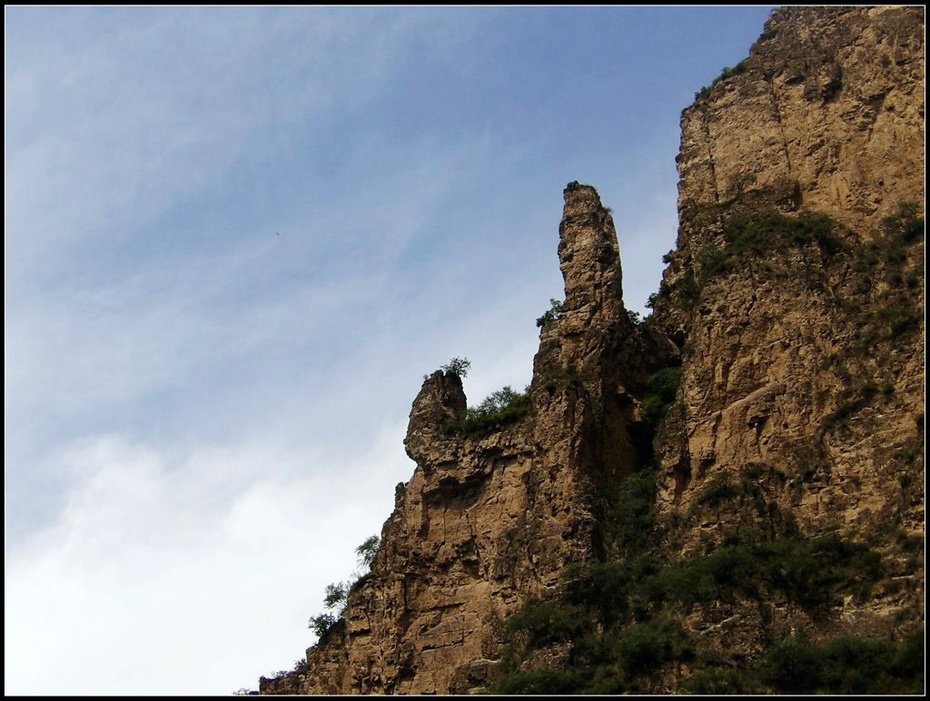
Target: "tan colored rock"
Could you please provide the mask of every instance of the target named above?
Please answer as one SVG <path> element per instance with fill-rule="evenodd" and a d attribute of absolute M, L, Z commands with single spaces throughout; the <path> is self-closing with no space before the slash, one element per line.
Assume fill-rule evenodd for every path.
<path fill-rule="evenodd" d="M 765 504 L 790 518 L 808 536 L 837 529 L 847 537 L 874 542 L 909 584 L 863 605 L 848 600 L 840 617 L 850 622 L 849 633 L 870 629 L 888 634 L 921 621 L 923 566 L 902 552 L 899 542 L 924 532 L 923 484 L 924 287 L 922 234 L 908 241 L 886 232 L 883 222 L 904 200 L 924 204 L 923 7 L 809 8 L 777 9 L 738 72 L 716 83 L 682 114 L 678 247 L 664 276 L 666 293 L 656 303 L 656 321 L 683 346 L 683 371 L 678 396 L 658 442 L 663 464 L 658 507 L 662 516 L 692 514 L 676 538 L 681 555 L 701 551 L 747 521 L 747 503 L 699 507 L 701 495 L 722 479 L 736 480 L 759 464 L 784 483 L 766 485 Z M 725 273 L 710 274 L 708 251 L 725 250 L 724 227 L 739 217 L 755 222 L 774 215 L 798 216 L 805 212 L 828 214 L 837 224 L 834 235 L 843 248 L 821 242 L 770 247 L 768 255 L 745 255 Z M 760 636 L 748 629 L 740 639 L 747 649 L 758 649 Z M 690 277 L 699 289 L 687 305 L 681 292 Z M 782 612 L 774 617 L 786 626 L 791 618 Z M 751 619 L 749 608 L 733 613 Z"/>
<path fill-rule="evenodd" d="M 307 653 L 307 669 L 261 683 L 261 693 L 479 693 L 500 674 L 503 620 L 531 600 L 551 596 L 567 563 L 603 554 L 603 517 L 627 476 L 656 452 L 661 461 L 656 508 L 663 531 L 663 554 L 672 560 L 716 549 L 728 535 L 749 527 L 766 539 L 797 532 L 813 537 L 833 532 L 872 544 L 882 555 L 886 575 L 869 598 L 844 597 L 829 621 L 816 621 L 791 601 L 730 599 L 681 608 L 677 615 L 705 655 L 757 660 L 769 643 L 804 629 L 816 637 L 849 634 L 894 638 L 923 619 L 923 556 L 913 551 L 924 530 L 924 381 L 923 238 L 883 224 L 903 201 L 924 202 L 924 20 L 922 7 L 787 7 L 774 12 L 745 62 L 704 91 L 682 115 L 678 246 L 664 275 L 652 325 L 634 325 L 622 304 L 620 252 L 612 218 L 592 187 L 571 182 L 566 189 L 558 253 L 566 291 L 561 313 L 541 330 L 526 415 L 470 434 L 455 427 L 467 403 L 459 376 L 439 370 L 426 378 L 411 410 L 405 448 L 417 466 L 409 482 L 399 485 L 370 574 L 351 591 L 344 618 Z M 679 391 L 653 446 L 640 411 L 650 373 L 681 362 Z M 678 693 L 692 671 L 684 663 L 654 676 L 653 693 Z M 763 239 L 739 251 L 726 235 L 767 223 Z M 559 665 L 568 653 L 567 644 L 535 651 L 529 664 Z M 814 214 L 827 214 L 836 223 L 831 231 L 816 228 Z"/>
<path fill-rule="evenodd" d="M 597 521 L 608 497 L 639 459 L 628 425 L 636 423 L 635 403 L 626 387 L 642 388 L 646 375 L 676 351 L 665 341 L 639 333 L 622 305 L 619 248 L 612 219 L 592 187 L 571 182 L 566 189 L 559 252 L 567 296 L 560 317 L 542 331 L 526 415 L 514 421 L 467 434 L 452 425 L 467 407 L 460 377 L 450 371 L 437 371 L 426 378 L 411 410 L 405 448 L 418 467 L 408 482 L 397 487 L 395 510 L 383 527 L 380 546 L 369 576 L 350 593 L 343 621 L 307 653 L 308 670 L 295 679 L 262 682 L 262 693 L 322 693 L 476 693 L 495 678 L 500 658 L 500 623 L 530 599 L 550 596 L 566 563 L 588 556 L 598 544 Z"/>

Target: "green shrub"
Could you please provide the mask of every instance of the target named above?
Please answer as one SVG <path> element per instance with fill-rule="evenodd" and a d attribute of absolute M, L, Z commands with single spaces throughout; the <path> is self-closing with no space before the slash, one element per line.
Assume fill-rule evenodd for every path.
<path fill-rule="evenodd" d="M 687 634 L 679 623 L 671 620 L 656 620 L 632 625 L 625 632 L 619 644 L 619 651 L 623 666 L 632 678 L 649 672 L 667 662 L 679 660 L 685 661 L 693 657 L 693 648 Z"/>
<path fill-rule="evenodd" d="M 725 66 L 719 75 L 714 80 L 710 86 L 703 86 L 699 91 L 695 93 L 695 101 L 696 101 L 709 95 L 713 86 L 723 80 L 735 75 L 742 73 L 746 70 L 746 61 L 745 59 L 733 67 Z"/>
<path fill-rule="evenodd" d="M 549 668 L 513 674 L 506 677 L 494 688 L 495 692 L 502 694 L 543 694 L 548 695 L 574 693 L 578 691 L 583 687 L 587 677 L 581 669 L 569 668 Z"/>
<path fill-rule="evenodd" d="M 627 693 L 636 690 L 631 685 L 629 677 L 619 663 L 613 662 L 609 664 L 600 664 L 587 668 L 582 668 L 581 672 L 585 674 L 585 683 L 578 693 L 598 695 L 614 695 Z"/>
<path fill-rule="evenodd" d="M 604 522 L 605 537 L 620 556 L 632 556 L 647 540 L 655 525 L 655 509 L 657 469 L 646 469 L 630 475 L 626 478 L 616 498 L 608 509 Z"/>
<path fill-rule="evenodd" d="M 750 185 L 755 184 L 757 177 L 755 173 L 740 172 L 731 176 L 728 180 L 725 196 L 729 198 L 731 202 L 741 199 L 746 189 Z"/>
<path fill-rule="evenodd" d="M 525 388 L 524 392 L 518 393 L 509 386 L 505 386 L 501 390 L 497 390 L 487 397 L 477 407 L 469 407 L 462 416 L 446 425 L 448 430 L 469 434 L 476 433 L 498 427 L 516 420 L 526 415 L 530 408 L 529 387 Z"/>
<path fill-rule="evenodd" d="M 642 411 L 645 421 L 654 427 L 658 426 L 670 406 L 674 402 L 682 370 L 680 366 L 661 369 L 649 378 L 646 392 L 642 401 Z"/>
<path fill-rule="evenodd" d="M 746 69 L 746 61 L 745 59 L 732 68 L 728 66 L 723 68 L 718 80 L 728 78 L 734 75 L 743 73 Z"/>
<path fill-rule="evenodd" d="M 742 260 L 752 257 L 762 257 L 776 253 L 785 253 L 789 248 L 817 244 L 824 253 L 834 254 L 845 249 L 844 243 L 834 234 L 835 223 L 827 214 L 805 212 L 795 217 L 775 213 L 759 218 L 752 218 L 746 215 L 734 215 L 725 223 L 723 232 L 724 244 L 720 246 L 709 243 L 704 245 L 696 254 L 696 260 L 700 268 L 702 284 L 717 276 L 727 274 L 738 267 Z"/>
<path fill-rule="evenodd" d="M 755 599 L 772 592 L 779 592 L 814 616 L 826 615 L 842 593 L 848 592 L 862 598 L 868 595 L 871 585 L 882 576 L 881 555 L 865 546 L 845 541 L 835 536 L 825 536 L 820 538 L 783 537 L 776 540 L 725 545 L 707 555 L 697 555 L 666 566 L 640 583 L 653 602 L 677 601 L 687 605 L 725 599 L 737 593 Z"/>
<path fill-rule="evenodd" d="M 377 535 L 373 535 L 368 538 L 359 546 L 354 550 L 359 560 L 359 565 L 365 568 L 370 568 L 380 545 L 380 539 Z"/>
<path fill-rule="evenodd" d="M 536 323 L 537 327 L 542 328 L 557 320 L 559 317 L 563 303 L 556 299 L 550 299 L 550 309 L 545 312 L 541 317 L 537 318 Z"/>
<path fill-rule="evenodd" d="M 349 586 L 346 582 L 341 582 L 337 583 L 331 583 L 326 586 L 324 598 L 324 606 L 329 609 L 333 609 L 337 607 L 344 607 L 347 597 Z"/>
<path fill-rule="evenodd" d="M 728 694 L 742 694 L 751 693 L 755 687 L 752 676 L 745 671 L 731 668 L 709 667 L 697 671 L 685 682 L 684 689 L 687 693 L 711 695 Z"/>
<path fill-rule="evenodd" d="M 342 618 L 345 608 L 348 603 L 350 594 L 358 590 L 371 576 L 370 572 L 364 571 L 356 576 L 355 582 L 343 581 L 329 584 L 325 587 L 323 603 L 325 608 L 332 612 L 325 612 L 309 618 L 308 627 L 322 640 Z M 359 567 L 367 570 L 371 565 L 380 543 L 378 536 L 372 535 L 354 550 L 358 558 Z"/>
<path fill-rule="evenodd" d="M 660 299 L 666 299 L 674 295 L 677 299 L 679 305 L 686 310 L 693 308 L 699 297 L 700 289 L 690 269 L 686 269 L 680 277 L 673 283 L 669 284 L 664 279 L 660 283 L 659 290 L 649 296 L 645 305 L 653 310 Z"/>
<path fill-rule="evenodd" d="M 700 266 L 701 279 L 706 280 L 719 275 L 727 273 L 733 267 L 736 262 L 735 256 L 727 252 L 726 248 L 718 246 L 709 243 L 702 246 L 696 256 L 697 261 Z"/>
<path fill-rule="evenodd" d="M 448 364 L 441 366 L 440 369 L 446 373 L 456 375 L 462 378 L 464 378 L 471 366 L 471 362 L 466 358 L 453 357 Z"/>
<path fill-rule="evenodd" d="M 650 377 L 648 386 L 649 392 L 658 396 L 665 403 L 670 403 L 674 401 L 681 375 L 682 370 L 680 366 L 661 369 Z"/>
<path fill-rule="evenodd" d="M 904 201 L 899 204 L 895 213 L 882 219 L 883 228 L 886 233 L 905 242 L 911 242 L 923 235 L 925 230 L 924 219 L 919 213 L 919 206 L 916 202 Z"/>
<path fill-rule="evenodd" d="M 924 689 L 924 675 L 925 645 L 924 630 L 922 627 L 911 632 L 895 650 L 891 658 L 888 671 L 894 678 L 902 680 L 904 686 L 909 687 L 911 693 L 922 693 Z"/>
<path fill-rule="evenodd" d="M 691 270 L 687 270 L 677 282 L 673 291 L 677 294 L 679 302 L 683 309 L 688 310 L 692 309 L 698 302 L 700 294 L 700 287 Z"/>
<path fill-rule="evenodd" d="M 834 233 L 835 224 L 830 216 L 820 213 L 805 212 L 796 217 L 779 214 L 772 214 L 759 219 L 750 219 L 744 216 L 735 216 L 728 220 L 724 229 L 724 236 L 729 250 L 738 257 L 750 254 L 760 255 L 772 251 L 784 252 L 788 247 L 816 243 L 830 252 L 836 252 L 842 248 L 842 244 Z"/>
<path fill-rule="evenodd" d="M 593 561 L 582 564 L 569 565 L 563 573 L 564 585 L 564 599 L 570 606 L 582 608 L 595 614 L 604 625 L 609 626 L 622 619 L 629 609 L 628 602 L 631 586 L 629 567 L 625 561 Z"/>
<path fill-rule="evenodd" d="M 862 637 L 844 636 L 816 645 L 801 637 L 780 643 L 767 650 L 763 663 L 763 669 L 768 681 L 779 691 L 789 693 L 883 694 L 892 693 L 914 693 L 923 691 L 923 631 L 912 632 L 899 646 L 887 641 Z"/>
<path fill-rule="evenodd" d="M 577 635 L 583 624 L 583 618 L 579 615 L 580 611 L 574 607 L 552 602 L 530 601 L 518 612 L 506 620 L 504 627 L 509 632 L 523 631 L 528 635 L 528 644 L 532 647 L 537 647 L 551 643 L 570 640 Z"/>
<path fill-rule="evenodd" d="M 337 617 L 331 613 L 322 613 L 310 618 L 308 626 L 317 636 L 321 640 L 325 637 L 328 632 L 333 628 L 338 621 Z"/>
<path fill-rule="evenodd" d="M 727 472 L 721 472 L 717 474 L 703 486 L 695 501 L 696 504 L 714 506 L 718 504 L 732 499 L 739 494 L 738 487 L 732 483 Z"/>
<path fill-rule="evenodd" d="M 817 650 L 805 642 L 788 641 L 775 645 L 767 651 L 765 662 L 768 668 L 768 681 L 781 691 L 789 693 L 814 693 L 820 685 L 818 672 L 819 664 Z"/>
<path fill-rule="evenodd" d="M 580 391 L 584 389 L 585 376 L 573 365 L 566 366 L 552 365 L 547 368 L 545 377 L 546 381 L 544 387 L 551 392 L 560 385 L 564 384 Z"/>

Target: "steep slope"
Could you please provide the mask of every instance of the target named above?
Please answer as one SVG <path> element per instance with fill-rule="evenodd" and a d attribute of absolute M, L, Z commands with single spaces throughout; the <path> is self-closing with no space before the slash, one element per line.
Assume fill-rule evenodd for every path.
<path fill-rule="evenodd" d="M 777 499 L 808 533 L 831 525 L 868 537 L 886 538 L 893 526 L 903 538 L 923 534 L 923 229 L 907 202 L 923 204 L 923 9 L 881 8 L 787 8 L 774 13 L 748 59 L 683 112 L 679 194 L 679 240 L 655 304 L 655 319 L 685 350 L 679 399 L 662 435 L 663 467 L 659 502 L 663 513 L 687 507 L 710 481 L 754 463 L 778 469 L 789 482 Z"/>
<path fill-rule="evenodd" d="M 682 115 L 678 239 L 648 321 L 637 324 L 622 306 L 619 249 L 613 221 L 592 187 L 572 183 L 566 188 L 558 251 L 566 298 L 542 329 L 531 386 L 506 409 L 481 421 L 465 420 L 466 399 L 457 373 L 439 370 L 427 378 L 413 404 L 405 447 L 418 466 L 409 482 L 400 485 L 371 572 L 351 590 L 344 618 L 307 651 L 307 666 L 260 684 L 262 693 L 464 693 L 487 689 L 510 692 L 909 692 L 923 687 L 924 407 L 924 10 L 920 7 L 800 7 L 775 10 L 747 59 L 702 90 Z"/>
<path fill-rule="evenodd" d="M 754 655 L 789 628 L 820 630 L 820 636 L 871 633 L 895 639 L 923 620 L 924 448 L 924 273 L 923 269 L 924 117 L 923 8 L 791 8 L 775 11 L 747 60 L 706 90 L 682 116 L 678 243 L 655 303 L 655 319 L 683 348 L 683 369 L 678 397 L 660 436 L 659 514 L 688 521 L 676 534 L 677 553 L 709 552 L 737 528 L 753 527 L 768 534 L 793 528 L 810 537 L 834 533 L 866 542 L 882 556 L 884 575 L 866 602 L 847 595 L 828 626 L 819 626 L 781 600 L 761 608 L 734 607 L 703 632 Z"/>
<path fill-rule="evenodd" d="M 500 659 L 500 623 L 530 600 L 551 595 L 567 562 L 588 558 L 600 547 L 599 518 L 617 487 L 652 448 L 643 437 L 633 395 L 641 393 L 649 373 L 677 354 L 672 343 L 638 329 L 622 304 L 619 247 L 612 219 L 592 187 L 571 183 L 567 187 L 558 249 L 565 285 L 565 300 L 558 315 L 543 328 L 528 395 L 507 417 L 475 426 L 461 421 L 467 403 L 458 374 L 440 369 L 426 378 L 411 410 L 405 448 L 418 467 L 410 481 L 397 487 L 395 509 L 384 526 L 370 574 L 351 591 L 344 617 L 308 654 L 307 668 L 275 680 L 261 680 L 262 693 L 461 693 L 492 681 Z"/>

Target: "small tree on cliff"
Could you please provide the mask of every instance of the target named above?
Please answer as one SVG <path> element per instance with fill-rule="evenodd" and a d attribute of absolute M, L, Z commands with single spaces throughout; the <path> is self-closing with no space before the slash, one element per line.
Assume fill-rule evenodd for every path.
<path fill-rule="evenodd" d="M 371 566 L 380 544 L 380 538 L 376 535 L 372 535 L 356 548 L 355 552 L 359 559 L 359 566 L 364 567 L 367 571 Z"/>
<path fill-rule="evenodd" d="M 326 586 L 324 596 L 324 606 L 328 611 L 309 618 L 308 626 L 316 635 L 321 640 L 343 615 L 350 594 L 361 582 L 366 577 L 381 541 L 377 535 L 372 535 L 355 549 L 360 570 L 355 573 L 356 579 L 354 583 L 347 581 L 331 583 Z"/>
<path fill-rule="evenodd" d="M 440 369 L 447 373 L 455 374 L 461 378 L 464 378 L 467 374 L 471 366 L 471 362 L 466 358 L 453 357 L 448 364 L 441 366 Z"/>
<path fill-rule="evenodd" d="M 537 328 L 542 328 L 548 325 L 558 319 L 562 308 L 563 302 L 552 297 L 550 300 L 550 309 L 545 312 L 541 317 L 537 318 L 536 322 Z"/>
<path fill-rule="evenodd" d="M 330 613 L 322 613 L 310 618 L 308 626 L 317 636 L 321 640 L 325 635 L 335 624 L 338 620 L 334 614 Z"/>

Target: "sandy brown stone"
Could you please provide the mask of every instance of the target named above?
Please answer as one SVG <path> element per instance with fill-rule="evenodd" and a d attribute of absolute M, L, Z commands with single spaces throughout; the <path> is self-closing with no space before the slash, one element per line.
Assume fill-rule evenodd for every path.
<path fill-rule="evenodd" d="M 856 8 L 787 8 L 776 11 L 738 72 L 717 82 L 682 114 L 678 246 L 663 278 L 669 289 L 691 275 L 701 289 L 690 308 L 673 292 L 658 299 L 656 321 L 683 346 L 683 369 L 678 399 L 657 442 L 662 461 L 658 508 L 664 518 L 698 512 L 675 536 L 680 555 L 703 551 L 739 526 L 766 524 L 746 500 L 711 509 L 696 503 L 716 481 L 745 474 L 778 476 L 765 485 L 765 508 L 787 514 L 807 536 L 836 531 L 851 539 L 874 543 L 890 566 L 899 566 L 899 585 L 863 604 L 845 600 L 840 618 L 852 634 L 878 630 L 887 637 L 922 620 L 923 558 L 908 558 L 897 544 L 908 538 L 922 538 L 924 525 L 923 478 L 924 290 L 922 234 L 908 243 L 887 234 L 883 222 L 904 200 L 924 204 L 923 8 Z M 745 258 L 724 275 L 707 275 L 701 267 L 709 246 L 723 246 L 722 230 L 730 217 L 798 216 L 805 211 L 832 216 L 843 250 L 830 250 L 814 242 Z M 766 626 L 746 625 L 756 615 L 749 604 L 731 612 L 742 629 L 730 642 L 758 652 Z M 783 610 L 773 613 L 774 625 L 811 625 Z M 707 623 L 706 615 L 692 611 L 690 627 L 695 631 Z M 906 329 L 895 329 L 894 313 L 911 320 Z M 704 630 L 700 638 L 719 646 L 720 639 Z"/>
<path fill-rule="evenodd" d="M 886 577 L 865 601 L 847 595 L 829 622 L 815 621 L 788 601 L 717 601 L 678 612 L 704 653 L 754 660 L 769 641 L 805 628 L 816 635 L 871 634 L 892 638 L 923 620 L 923 557 L 912 546 L 923 537 L 924 235 L 905 238 L 882 224 L 906 200 L 924 204 L 923 7 L 792 7 L 775 10 L 746 61 L 701 93 L 681 117 L 679 235 L 650 326 L 634 324 L 622 304 L 620 252 L 613 219 L 592 187 L 573 182 L 565 188 L 558 254 L 566 292 L 560 315 L 541 329 L 526 415 L 472 434 L 454 428 L 467 403 L 459 376 L 440 370 L 427 377 L 412 406 L 405 447 L 417 466 L 409 481 L 399 486 L 370 574 L 350 594 L 344 619 L 307 652 L 307 669 L 261 683 L 261 693 L 479 693 L 500 674 L 501 622 L 530 600 L 552 595 L 566 563 L 600 554 L 602 516 L 626 477 L 656 452 L 661 463 L 657 507 L 669 559 L 715 550 L 729 533 L 749 527 L 770 538 L 788 532 L 814 536 L 831 533 L 872 544 L 882 555 Z M 714 271 L 707 253 L 726 245 L 724 231 L 735 222 L 810 215 L 827 214 L 836 222 L 831 238 L 773 242 L 766 253 L 748 253 L 724 271 Z M 681 363 L 679 391 L 653 446 L 644 430 L 642 404 L 651 373 Z M 654 693 L 679 692 L 690 670 L 683 664 L 656 675 Z M 742 489 L 724 501 L 706 499 L 708 488 L 728 481 Z M 558 664 L 568 650 L 541 650 L 539 664 Z"/>

